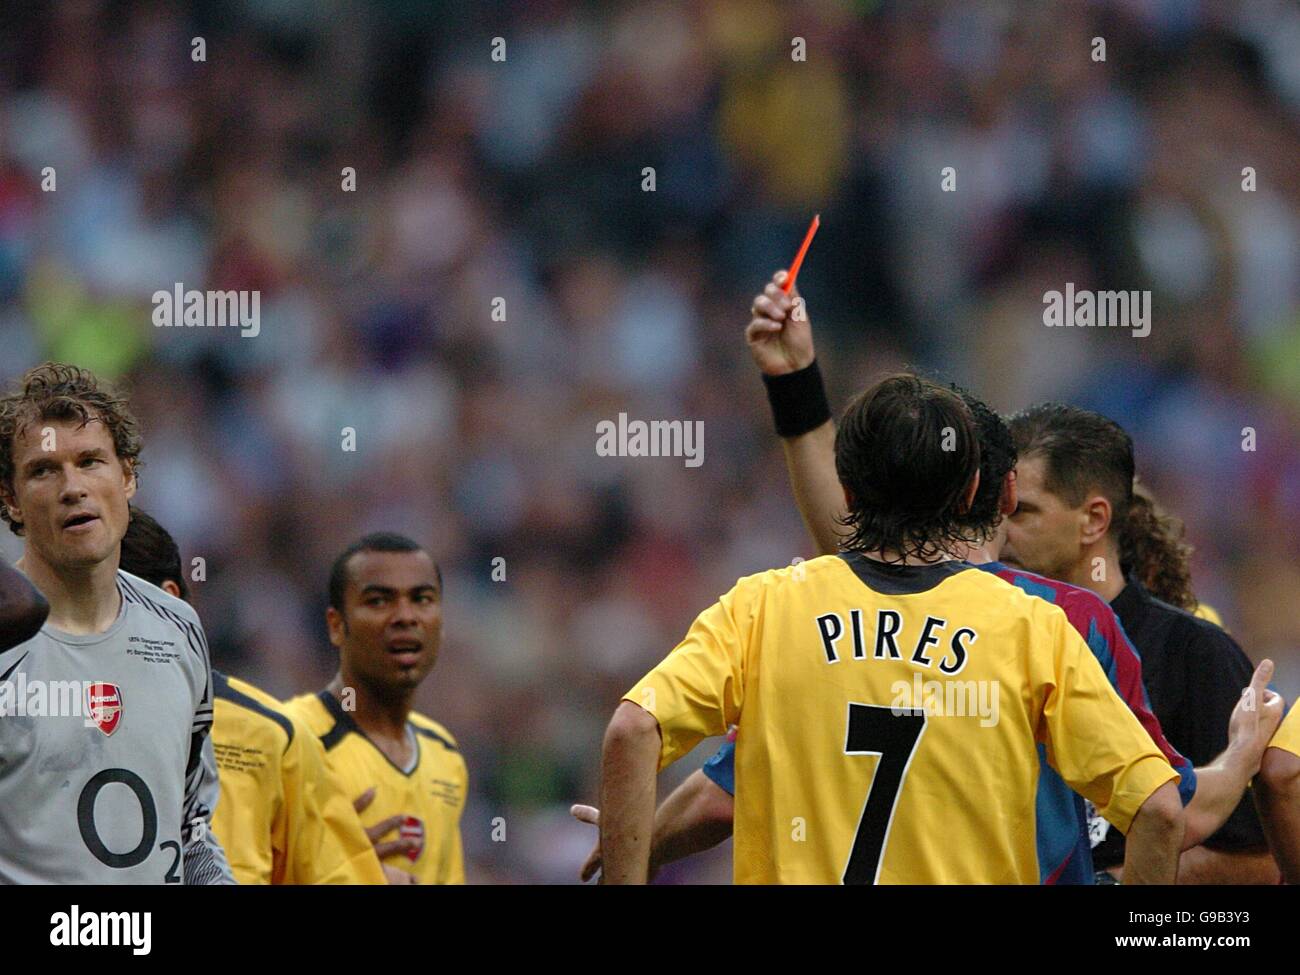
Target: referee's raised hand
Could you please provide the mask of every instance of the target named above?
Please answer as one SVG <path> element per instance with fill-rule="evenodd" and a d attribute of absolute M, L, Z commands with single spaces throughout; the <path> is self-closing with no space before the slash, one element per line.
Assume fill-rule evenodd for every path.
<path fill-rule="evenodd" d="M 747 343 L 757 365 L 764 374 L 771 376 L 783 375 L 803 369 L 811 364 L 815 357 L 810 323 L 803 300 L 795 286 L 788 294 L 781 289 L 788 272 L 781 270 L 776 272 L 761 294 L 757 295 L 751 304 L 751 318 L 745 333 Z"/>

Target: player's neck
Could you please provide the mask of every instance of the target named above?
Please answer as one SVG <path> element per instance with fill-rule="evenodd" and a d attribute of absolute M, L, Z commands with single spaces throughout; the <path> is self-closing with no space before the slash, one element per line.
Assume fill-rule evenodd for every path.
<path fill-rule="evenodd" d="M 377 694 L 362 681 L 340 671 L 328 686 L 329 692 L 336 698 L 341 700 L 345 686 L 352 689 L 355 708 L 351 716 L 361 730 L 371 737 L 394 741 L 405 741 L 406 727 L 414 698 L 414 691 L 397 695 Z"/>
<path fill-rule="evenodd" d="M 18 566 L 51 605 L 46 625 L 72 635 L 88 635 L 107 631 L 116 620 L 121 608 L 121 597 L 116 582 L 118 558 L 113 557 L 89 567 L 55 567 L 30 546 Z"/>
<path fill-rule="evenodd" d="M 962 556 L 944 552 L 932 557 L 925 557 L 910 555 L 900 558 L 897 552 L 890 550 L 875 550 L 867 551 L 863 550 L 859 553 L 866 558 L 895 565 L 924 566 L 940 564 Z"/>
<path fill-rule="evenodd" d="M 1084 549 L 1081 557 L 1066 580 L 1072 584 L 1093 591 L 1109 603 L 1117 597 L 1127 584 L 1120 566 L 1119 554 L 1116 546 L 1106 539 Z"/>

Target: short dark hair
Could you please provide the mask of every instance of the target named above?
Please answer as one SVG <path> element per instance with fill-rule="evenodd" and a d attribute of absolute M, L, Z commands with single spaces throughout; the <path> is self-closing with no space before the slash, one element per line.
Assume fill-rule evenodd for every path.
<path fill-rule="evenodd" d="M 1119 539 L 1133 502 L 1135 462 L 1132 438 L 1118 423 L 1098 413 L 1058 403 L 1047 403 L 1034 406 L 1010 418 L 1011 431 L 1021 458 L 1039 456 L 1044 459 L 1044 486 L 1072 507 L 1081 505 L 1090 491 L 1098 491 L 1109 500 L 1112 510 L 1110 530 Z"/>
<path fill-rule="evenodd" d="M 980 445 L 971 411 L 955 391 L 909 372 L 889 376 L 857 396 L 845 411 L 835 437 L 836 473 L 849 494 L 849 509 L 842 522 L 848 532 L 844 547 L 855 550 L 894 552 L 901 560 L 910 556 L 932 558 L 958 545 L 977 543 L 983 533 L 970 525 L 970 511 L 960 502 L 980 466 Z"/>
<path fill-rule="evenodd" d="M 421 545 L 407 537 L 396 533 L 380 532 L 365 535 L 347 547 L 335 560 L 330 570 L 328 596 L 329 606 L 339 612 L 343 611 L 348 580 L 348 564 L 355 555 L 364 552 L 399 553 L 408 552 L 427 552 Z M 439 588 L 443 587 L 440 567 L 435 561 L 434 565 Z"/>
<path fill-rule="evenodd" d="M 96 419 L 104 423 L 113 441 L 116 456 L 138 476 L 141 465 L 142 439 L 138 422 L 130 410 L 126 397 L 107 384 L 100 381 L 91 371 L 63 363 L 47 362 L 27 371 L 20 379 L 17 389 L 0 398 L 0 491 L 12 498 L 15 478 L 14 451 L 16 437 L 29 423 L 45 421 L 75 421 L 84 425 Z M 7 507 L 0 505 L 0 518 L 9 524 L 10 530 L 20 536 L 24 533 L 22 524 L 11 521 Z"/>
<path fill-rule="evenodd" d="M 181 598 L 188 601 L 190 593 L 184 574 L 179 548 L 173 537 L 151 515 L 131 505 L 129 522 L 121 544 L 120 568 L 161 588 L 164 581 L 170 580 L 177 585 Z"/>
<path fill-rule="evenodd" d="M 972 527 L 989 534 L 1000 523 L 1002 516 L 1001 508 L 1004 484 L 1007 475 L 1016 465 L 1018 456 L 1013 437 L 1006 421 L 979 398 L 955 384 L 949 386 L 961 397 L 973 416 L 979 442 L 980 456 L 979 462 L 980 482 L 972 503 L 963 520 Z"/>

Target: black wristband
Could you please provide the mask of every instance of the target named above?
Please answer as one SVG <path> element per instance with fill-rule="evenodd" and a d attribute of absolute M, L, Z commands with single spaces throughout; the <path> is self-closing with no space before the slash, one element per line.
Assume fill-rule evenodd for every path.
<path fill-rule="evenodd" d="M 778 435 L 784 438 L 800 436 L 817 428 L 833 417 L 825 391 L 818 363 L 814 361 L 801 370 L 778 376 L 762 375 Z"/>

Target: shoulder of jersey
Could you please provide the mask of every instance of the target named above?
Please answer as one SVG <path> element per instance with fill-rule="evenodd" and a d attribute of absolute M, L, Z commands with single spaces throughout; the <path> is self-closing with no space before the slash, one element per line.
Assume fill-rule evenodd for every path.
<path fill-rule="evenodd" d="M 839 555 L 822 555 L 810 559 L 797 561 L 789 565 L 765 570 L 742 577 L 737 580 L 736 588 L 761 588 L 765 585 L 783 584 L 787 582 L 802 582 L 812 575 L 836 571 L 840 569 L 851 570 Z"/>
<path fill-rule="evenodd" d="M 277 734 L 285 739 L 285 747 L 292 743 L 295 735 L 295 722 L 293 717 L 278 700 L 260 689 L 244 681 L 213 671 L 214 699 L 239 707 L 243 713 L 267 729 L 275 728 Z"/>
<path fill-rule="evenodd" d="M 1053 581 L 1058 588 L 1058 599 L 1063 608 L 1067 605 L 1080 610 L 1093 617 L 1109 618 L 1115 615 L 1107 601 L 1095 592 L 1083 587 L 1057 581 Z"/>
<path fill-rule="evenodd" d="M 1081 609 L 1104 615 L 1110 612 L 1108 604 L 1099 596 L 1089 590 L 1018 568 L 1004 567 L 1013 575 L 1024 579 L 1032 588 L 1024 588 L 991 571 L 981 573 L 994 578 L 1017 592 L 1020 598 L 1027 599 L 1033 608 L 1053 607 L 1068 615 L 1067 607 Z M 1036 592 L 1034 588 L 1041 588 L 1043 593 Z"/>
<path fill-rule="evenodd" d="M 149 582 L 119 569 L 118 578 L 127 594 L 127 601 L 134 605 L 139 605 L 147 610 L 165 618 L 169 615 L 179 617 L 186 623 L 200 625 L 199 617 L 191 605 Z"/>
<path fill-rule="evenodd" d="M 419 713 L 412 711 L 409 716 L 409 720 L 418 734 L 427 739 L 435 740 L 451 751 L 458 752 L 459 748 L 454 738 L 443 725 Z"/>
<path fill-rule="evenodd" d="M 308 692 L 294 697 L 284 702 L 281 706 L 290 716 L 300 722 L 318 737 L 326 735 L 335 725 L 335 719 L 326 709 L 315 692 Z"/>

